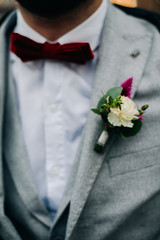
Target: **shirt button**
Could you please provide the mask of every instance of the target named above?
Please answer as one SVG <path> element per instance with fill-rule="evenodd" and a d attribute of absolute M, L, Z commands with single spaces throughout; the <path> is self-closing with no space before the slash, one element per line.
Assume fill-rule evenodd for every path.
<path fill-rule="evenodd" d="M 57 111 L 57 105 L 56 104 L 52 104 L 51 106 L 50 104 L 50 110 L 53 114 L 54 113 Z"/>
<path fill-rule="evenodd" d="M 53 168 L 52 166 L 51 172 L 55 175 L 59 175 L 61 171 L 60 167 L 54 166 Z"/>

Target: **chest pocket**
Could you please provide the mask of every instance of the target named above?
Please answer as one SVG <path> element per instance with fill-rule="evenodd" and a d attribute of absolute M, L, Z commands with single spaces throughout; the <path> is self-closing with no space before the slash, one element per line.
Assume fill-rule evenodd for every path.
<path fill-rule="evenodd" d="M 136 171 L 140 169 L 150 167 L 156 164 L 160 164 L 160 127 L 159 120 L 155 121 L 153 125 L 153 122 L 146 118 L 144 122 L 141 130 L 136 136 L 128 138 L 127 140 L 123 140 L 119 135 L 117 135 L 112 147 L 110 151 L 107 159 L 109 167 L 110 174 L 112 177 L 117 175 L 124 174 L 130 172 Z"/>
<path fill-rule="evenodd" d="M 108 162 L 109 166 L 110 176 L 113 177 L 117 175 L 124 174 L 130 172 L 136 171 L 143 168 L 147 168 L 152 166 L 156 164 L 160 164 L 160 146 L 155 146 L 148 149 L 146 149 L 135 152 L 126 153 L 122 155 L 114 157 L 111 157 Z"/>

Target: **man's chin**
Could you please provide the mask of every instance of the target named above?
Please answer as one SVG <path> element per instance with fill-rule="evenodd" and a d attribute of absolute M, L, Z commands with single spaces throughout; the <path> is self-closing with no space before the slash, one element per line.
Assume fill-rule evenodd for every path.
<path fill-rule="evenodd" d="M 86 3 L 91 1 L 92 2 L 91 0 L 66 0 L 68 1 L 60 0 L 44 0 L 46 1 L 40 0 L 17 0 L 18 3 L 25 9 L 32 13 L 41 17 L 50 18 L 55 18 L 60 17 L 65 14 L 67 14 L 73 11 L 77 8 Z"/>

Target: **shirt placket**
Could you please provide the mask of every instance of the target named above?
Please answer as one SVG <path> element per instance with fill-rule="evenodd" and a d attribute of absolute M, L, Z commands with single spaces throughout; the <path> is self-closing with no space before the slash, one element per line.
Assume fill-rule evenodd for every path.
<path fill-rule="evenodd" d="M 53 64 L 50 60 L 45 63 L 44 77 L 44 81 L 45 115 L 44 123 L 45 135 L 45 143 L 46 165 L 47 185 L 48 205 L 50 212 L 55 211 L 58 207 L 64 187 L 65 181 L 64 155 L 64 134 L 63 123 L 62 100 L 62 95 L 63 79 L 60 73 L 60 66 L 55 63 Z M 52 71 L 52 74 L 49 72 Z"/>

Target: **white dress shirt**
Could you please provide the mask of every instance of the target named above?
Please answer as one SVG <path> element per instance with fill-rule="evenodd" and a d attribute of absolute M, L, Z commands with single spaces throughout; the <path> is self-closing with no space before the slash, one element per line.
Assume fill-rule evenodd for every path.
<path fill-rule="evenodd" d="M 29 161 L 33 174 L 38 194 L 48 210 L 54 218 L 63 195 L 64 191 L 81 138 L 83 128 L 90 110 L 90 100 L 94 78 L 95 69 L 98 59 L 98 49 L 104 20 L 107 8 L 107 1 L 103 0 L 101 5 L 94 14 L 81 24 L 57 40 L 60 44 L 71 42 L 89 42 L 96 58 L 83 65 L 54 60 L 41 60 L 24 63 L 15 55 L 11 52 L 11 65 L 17 93 L 17 99 L 21 123 Z M 45 38 L 33 30 L 24 20 L 19 10 L 17 13 L 18 17 L 16 27 L 14 31 L 41 43 L 46 42 Z"/>

